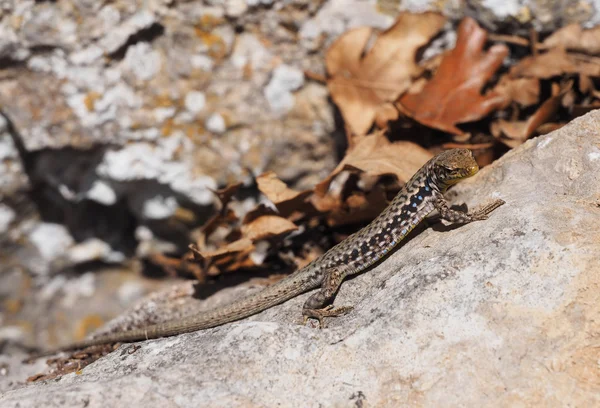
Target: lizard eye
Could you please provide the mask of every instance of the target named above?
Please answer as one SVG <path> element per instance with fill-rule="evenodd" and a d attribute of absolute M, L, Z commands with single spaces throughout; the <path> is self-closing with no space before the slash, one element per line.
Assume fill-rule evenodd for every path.
<path fill-rule="evenodd" d="M 447 176 L 449 179 L 453 179 L 460 178 L 461 176 L 461 171 L 458 169 L 451 169 L 447 168 L 446 171 Z"/>
<path fill-rule="evenodd" d="M 453 169 L 445 166 L 443 168 L 444 172 L 448 175 L 454 175 L 456 172 L 457 171 Z"/>

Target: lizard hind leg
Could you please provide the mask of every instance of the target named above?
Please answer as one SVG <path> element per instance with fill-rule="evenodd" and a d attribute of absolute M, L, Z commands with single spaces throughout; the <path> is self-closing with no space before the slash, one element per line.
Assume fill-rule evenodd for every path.
<path fill-rule="evenodd" d="M 326 317 L 335 317 L 343 315 L 354 308 L 350 306 L 335 307 L 332 305 L 327 305 L 335 296 L 342 282 L 346 275 L 344 267 L 335 267 L 326 272 L 322 285 L 319 291 L 310 296 L 308 300 L 304 304 L 302 313 L 304 318 L 304 324 L 306 324 L 309 318 L 313 318 L 317 320 L 320 328 L 324 327 L 323 319 Z"/>

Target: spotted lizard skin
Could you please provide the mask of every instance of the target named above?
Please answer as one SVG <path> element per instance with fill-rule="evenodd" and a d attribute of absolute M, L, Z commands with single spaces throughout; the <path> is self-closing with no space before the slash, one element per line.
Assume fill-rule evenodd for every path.
<path fill-rule="evenodd" d="M 478 172 L 478 167 L 470 150 L 464 149 L 452 149 L 439 154 L 426 163 L 405 185 L 385 210 L 367 226 L 349 237 L 303 268 L 271 286 L 225 306 L 178 321 L 157 324 L 138 329 L 103 336 L 61 348 L 61 350 L 79 349 L 94 345 L 122 342 L 128 342 L 170 336 L 217 326 L 253 315 L 313 289 L 320 287 L 306 302 L 302 312 L 305 319 L 314 318 L 321 324 L 324 317 L 338 316 L 349 311 L 349 307 L 334 308 L 328 305 L 333 299 L 345 277 L 365 271 L 396 247 L 431 211 L 437 210 L 443 220 L 462 223 L 486 219 L 491 212 L 505 202 L 498 199 L 477 211 L 470 213 L 450 209 L 442 195 L 449 186 Z"/>

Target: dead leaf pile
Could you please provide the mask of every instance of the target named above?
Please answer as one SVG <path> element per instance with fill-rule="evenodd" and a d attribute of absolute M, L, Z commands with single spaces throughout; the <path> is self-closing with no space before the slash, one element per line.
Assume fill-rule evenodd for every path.
<path fill-rule="evenodd" d="M 498 142 L 510 148 L 517 146 L 532 136 L 556 129 L 574 117 L 600 106 L 597 88 L 600 75 L 600 27 L 586 30 L 578 25 L 569 25 L 549 36 L 540 43 L 537 34 L 530 39 L 496 33 L 491 36 L 471 18 L 464 18 L 457 27 L 457 38 L 455 47 L 429 60 L 419 60 L 422 47 L 440 31 L 445 20 L 436 18 L 436 13 L 402 14 L 392 27 L 378 36 L 369 50 L 365 48 L 373 34 L 373 29 L 358 28 L 343 34 L 328 50 L 326 60 L 328 72 L 327 85 L 345 120 L 349 143 L 354 143 L 353 138 L 365 135 L 374 125 L 380 129 L 399 128 L 406 130 L 404 138 L 429 145 L 430 150 L 436 151 L 447 144 L 442 138 L 478 146 L 490 146 L 483 150 L 494 151 Z M 426 128 L 441 132 L 438 147 L 413 135 L 409 130 L 418 128 L 415 121 Z M 392 67 L 392 63 L 403 63 L 403 68 Z"/>

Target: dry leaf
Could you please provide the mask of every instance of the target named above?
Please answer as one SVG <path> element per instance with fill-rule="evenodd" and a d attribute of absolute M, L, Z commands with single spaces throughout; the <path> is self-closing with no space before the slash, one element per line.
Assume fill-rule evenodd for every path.
<path fill-rule="evenodd" d="M 242 226 L 242 232 L 245 237 L 255 242 L 259 240 L 289 233 L 298 229 L 298 227 L 292 222 L 282 217 L 275 215 L 266 215 L 257 218 L 247 224 Z"/>
<path fill-rule="evenodd" d="M 254 208 L 246 213 L 242 221 L 242 225 L 244 225 L 252 222 L 258 218 L 269 215 L 278 215 L 277 210 L 270 205 L 264 203 L 260 203 Z"/>
<path fill-rule="evenodd" d="M 536 133 L 540 135 L 544 135 L 559 129 L 565 125 L 567 123 L 560 123 L 548 122 L 550 123 L 545 123 L 541 125 L 536 129 Z"/>
<path fill-rule="evenodd" d="M 503 105 L 505 100 L 504 96 L 491 92 L 484 96 L 480 92 L 485 84 L 501 65 L 503 60 L 508 54 L 508 47 L 500 44 L 492 46 L 487 52 L 482 51 L 486 40 L 486 31 L 479 27 L 473 18 L 466 18 L 459 24 L 457 43 L 456 47 L 443 58 L 439 68 L 433 77 L 418 94 L 405 94 L 399 101 L 397 105 L 401 111 L 423 124 L 450 133 L 459 134 L 463 132 L 455 125 L 462 123 L 478 120 L 493 110 Z"/>
<path fill-rule="evenodd" d="M 531 47 L 531 43 L 530 39 L 528 39 L 515 35 L 508 35 L 492 33 L 488 33 L 488 40 L 494 42 L 500 42 L 517 45 L 530 48 Z"/>
<path fill-rule="evenodd" d="M 216 195 L 220 202 L 222 207 L 220 208 L 224 209 L 234 196 L 242 185 L 242 183 L 238 183 L 229 185 L 224 188 L 212 192 Z"/>
<path fill-rule="evenodd" d="M 408 94 L 417 94 L 421 92 L 427 83 L 428 79 L 424 77 L 420 77 L 422 78 L 419 78 L 414 81 L 406 92 Z"/>
<path fill-rule="evenodd" d="M 591 104 L 585 105 L 574 105 L 572 109 L 572 118 L 575 118 L 583 115 L 586 114 L 591 111 L 598 109 L 600 109 L 600 103 L 599 101 L 595 101 Z"/>
<path fill-rule="evenodd" d="M 524 107 L 530 106 L 539 103 L 540 86 L 539 79 L 535 78 L 522 78 L 512 79 L 505 75 L 494 89 L 495 92 L 505 97 L 507 104 L 513 101 Z"/>
<path fill-rule="evenodd" d="M 600 76 L 600 58 L 598 57 L 581 54 L 571 54 L 569 55 L 577 68 L 577 73 L 589 76 L 596 77 Z"/>
<path fill-rule="evenodd" d="M 509 74 L 511 78 L 528 77 L 546 79 L 566 73 L 570 73 L 577 72 L 577 68 L 570 57 L 566 52 L 564 48 L 556 48 L 544 53 L 542 53 L 524 58 L 510 69 Z"/>
<path fill-rule="evenodd" d="M 578 87 L 580 92 L 584 94 L 587 94 L 596 90 L 593 82 L 591 78 L 589 76 L 582 74 L 580 74 L 579 78 Z"/>
<path fill-rule="evenodd" d="M 513 148 L 521 144 L 526 140 L 543 124 L 550 120 L 554 115 L 560 106 L 563 98 L 572 88 L 573 82 L 570 81 L 562 86 L 553 83 L 553 96 L 546 100 L 528 120 L 524 121 L 517 121 L 511 122 L 504 120 L 500 120 L 492 125 L 498 128 L 492 133 L 497 134 L 499 130 L 505 137 L 499 139 L 506 145 Z"/>
<path fill-rule="evenodd" d="M 287 216 L 292 212 L 306 210 L 305 205 L 306 198 L 311 194 L 310 190 L 299 192 L 288 187 L 283 181 L 279 180 L 274 172 L 268 172 L 261 175 L 256 178 L 259 190 L 276 206 L 282 216 Z"/>
<path fill-rule="evenodd" d="M 350 224 L 370 221 L 380 214 L 388 204 L 385 192 L 380 186 L 377 186 L 366 195 L 362 193 L 355 193 L 346 199 L 347 209 L 337 208 L 330 213 L 327 218 L 327 224 L 330 226 L 338 226 Z"/>
<path fill-rule="evenodd" d="M 189 258 L 185 255 L 181 258 L 176 258 L 170 257 L 157 253 L 156 253 L 149 256 L 148 260 L 163 269 L 170 277 L 176 277 L 179 271 L 190 274 L 195 277 L 197 281 L 202 282 L 206 281 L 206 275 L 202 266 L 197 263 L 189 262 Z"/>
<path fill-rule="evenodd" d="M 201 226 L 200 231 L 203 235 L 208 236 L 212 234 L 219 226 L 226 225 L 230 225 L 238 221 L 238 219 L 234 211 L 228 208 L 225 208 L 220 212 L 214 215 Z"/>
<path fill-rule="evenodd" d="M 548 37 L 542 44 L 544 47 L 549 48 L 559 47 L 567 49 L 571 51 L 576 51 L 586 53 L 592 55 L 596 55 L 600 54 L 600 26 L 585 30 L 578 24 L 570 24 L 558 30 Z"/>
<path fill-rule="evenodd" d="M 310 199 L 312 203 L 318 212 L 323 213 L 328 213 L 335 210 L 341 208 L 343 204 L 341 196 L 338 194 L 328 194 L 321 196 L 313 195 Z"/>
<path fill-rule="evenodd" d="M 234 254 L 250 252 L 255 248 L 251 240 L 247 238 L 242 238 L 232 242 L 215 250 L 204 250 L 197 247 L 193 244 L 190 245 L 189 248 L 194 254 L 204 260 L 221 257 Z"/>
<path fill-rule="evenodd" d="M 148 260 L 156 265 L 161 267 L 165 272 L 165 273 L 171 277 L 177 277 L 177 270 L 181 269 L 183 261 L 183 259 L 170 257 L 164 255 L 159 253 L 152 253 L 148 258 Z"/>
<path fill-rule="evenodd" d="M 274 204 L 295 199 L 295 198 L 302 193 L 289 188 L 285 183 L 278 179 L 275 173 L 271 171 L 259 175 L 256 179 L 259 190 L 269 198 Z"/>
<path fill-rule="evenodd" d="M 404 183 L 427 161 L 432 157 L 431 153 L 414 143 L 406 141 L 390 142 L 381 131 L 362 138 L 347 152 L 345 157 L 331 174 L 315 187 L 315 193 L 319 196 L 325 195 L 333 178 L 343 170 L 359 170 L 368 174 L 377 176 L 390 174 L 395 175 L 400 183 Z"/>
<path fill-rule="evenodd" d="M 192 251 L 194 259 L 202 265 L 205 271 L 210 275 L 210 270 L 231 271 L 245 267 L 252 267 L 257 265 L 250 259 L 250 255 L 256 248 L 250 239 L 245 238 L 241 238 L 215 250 L 200 249 L 192 243 L 188 248 Z"/>
<path fill-rule="evenodd" d="M 531 77 L 545 79 L 565 74 L 574 73 L 590 76 L 600 76 L 600 58 L 596 57 L 579 54 L 571 54 L 566 52 L 564 48 L 553 48 L 547 52 L 524 58 L 516 65 L 510 69 L 509 74 L 512 78 L 525 77 Z"/>
<path fill-rule="evenodd" d="M 577 96 L 576 92 L 571 88 L 562 98 L 560 102 L 561 102 L 561 106 L 567 108 L 569 111 L 575 103 Z"/>
<path fill-rule="evenodd" d="M 416 51 L 428 42 L 443 26 L 447 19 L 436 13 L 425 13 L 421 14 L 401 13 L 394 25 L 379 36 L 370 50 L 364 50 L 374 30 L 365 27 L 352 30 L 342 35 L 328 50 L 326 56 L 327 70 L 331 78 L 328 82 L 328 87 L 333 99 L 340 109 L 343 117 L 353 133 L 359 135 L 365 135 L 373 123 L 379 104 L 388 101 L 392 102 L 409 87 L 413 79 L 423 71 L 416 63 Z"/>
<path fill-rule="evenodd" d="M 388 127 L 388 122 L 394 121 L 398 119 L 399 115 L 398 111 L 392 103 L 387 102 L 380 105 L 376 112 L 375 121 L 375 125 L 380 129 L 384 129 Z"/>

